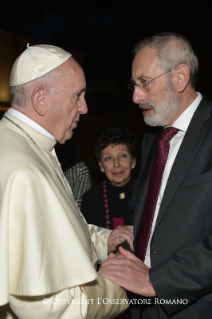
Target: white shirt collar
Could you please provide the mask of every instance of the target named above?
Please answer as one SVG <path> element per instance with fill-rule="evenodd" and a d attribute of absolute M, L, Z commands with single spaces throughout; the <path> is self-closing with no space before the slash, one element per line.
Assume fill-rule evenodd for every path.
<path fill-rule="evenodd" d="M 196 99 L 192 102 L 192 103 L 177 119 L 173 124 L 172 126 L 182 131 L 186 132 L 193 116 L 199 104 L 202 99 L 202 97 L 201 93 L 197 92 L 196 91 L 197 95 Z"/>
<path fill-rule="evenodd" d="M 8 113 L 15 117 L 19 119 L 23 122 L 30 126 L 39 132 L 48 137 L 55 140 L 54 136 L 53 136 L 47 131 L 42 127 L 28 117 L 23 114 L 20 112 L 12 108 L 9 108 L 7 112 Z"/>

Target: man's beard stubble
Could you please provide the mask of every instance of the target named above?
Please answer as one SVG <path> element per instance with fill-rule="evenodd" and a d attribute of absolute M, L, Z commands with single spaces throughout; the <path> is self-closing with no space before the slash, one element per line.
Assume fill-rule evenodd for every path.
<path fill-rule="evenodd" d="M 169 81 L 167 85 L 167 90 L 164 98 L 162 102 L 159 102 L 157 106 L 156 106 L 149 102 L 144 102 L 146 103 L 139 104 L 139 106 L 142 110 L 145 109 L 151 109 L 153 110 L 153 114 L 147 115 L 149 114 L 143 114 L 144 116 L 144 120 L 147 125 L 154 126 L 162 126 L 169 125 L 170 120 L 173 119 L 180 105 L 180 101 L 178 97 L 176 96 L 175 91 L 175 90 L 171 81 Z"/>

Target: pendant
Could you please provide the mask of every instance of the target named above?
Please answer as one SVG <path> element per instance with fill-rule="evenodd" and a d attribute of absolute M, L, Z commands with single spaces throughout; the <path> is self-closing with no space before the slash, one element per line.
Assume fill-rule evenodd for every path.
<path fill-rule="evenodd" d="M 125 199 L 125 192 L 119 194 L 119 198 L 120 200 Z"/>

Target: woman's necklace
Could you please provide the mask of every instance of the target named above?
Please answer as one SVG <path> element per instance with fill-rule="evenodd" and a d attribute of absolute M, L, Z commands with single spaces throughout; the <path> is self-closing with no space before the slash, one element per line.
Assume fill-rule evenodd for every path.
<path fill-rule="evenodd" d="M 107 229 L 111 229 L 111 215 L 109 206 L 109 202 L 107 186 L 107 181 L 106 179 L 103 183 L 103 197 L 104 203 L 105 217 L 105 221 L 106 223 L 105 228 Z M 119 195 L 119 199 L 121 199 L 125 198 L 125 192 L 121 193 Z M 136 183 L 136 179 L 133 186 L 132 194 L 134 191 L 134 190 Z M 120 198 L 120 195 L 123 194 L 124 194 L 124 197 L 122 198 Z"/>

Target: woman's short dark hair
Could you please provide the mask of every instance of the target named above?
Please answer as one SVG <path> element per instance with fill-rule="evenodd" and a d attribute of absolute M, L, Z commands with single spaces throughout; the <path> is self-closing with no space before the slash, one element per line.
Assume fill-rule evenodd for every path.
<path fill-rule="evenodd" d="M 136 157 L 138 146 L 138 140 L 136 136 L 128 129 L 127 128 L 113 127 L 106 127 L 105 129 L 95 135 L 93 140 L 91 144 L 91 147 L 94 154 L 98 161 L 100 160 L 101 155 L 101 151 L 108 146 L 112 144 L 114 145 L 123 144 L 127 145 L 130 153 L 133 158 L 137 158 Z"/>

